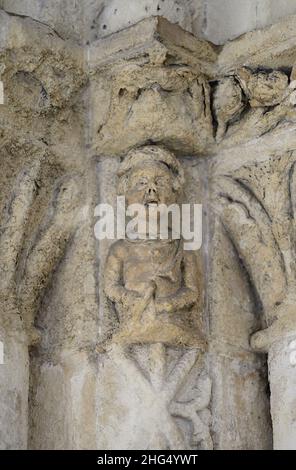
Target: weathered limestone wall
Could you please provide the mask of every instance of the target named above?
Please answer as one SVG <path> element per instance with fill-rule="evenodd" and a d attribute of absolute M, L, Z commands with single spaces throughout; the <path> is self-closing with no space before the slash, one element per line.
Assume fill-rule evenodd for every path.
<path fill-rule="evenodd" d="M 23 2 L 13 1 L 0 3 L 12 15 L 0 10 L 0 67 L 5 93 L 5 104 L 0 106 L 2 231 L 0 235 L 1 273 L 1 301 L 0 340 L 4 341 L 5 364 L 0 366 L 0 448 L 64 449 L 109 448 L 172 448 L 261 449 L 295 447 L 294 365 L 289 362 L 290 343 L 295 339 L 295 140 L 295 109 L 296 17 L 290 17 L 263 31 L 252 32 L 219 48 L 188 33 L 185 29 L 218 43 L 279 19 L 273 2 L 153 2 L 130 2 L 125 15 L 121 12 L 123 2 Z M 185 175 L 185 200 L 204 204 L 204 241 L 194 265 L 199 271 L 182 308 L 193 306 L 188 299 L 197 288 L 200 297 L 194 303 L 204 342 L 195 343 L 196 325 L 176 342 L 160 339 L 153 330 L 145 344 L 129 344 L 126 351 L 119 340 L 139 333 L 136 327 L 124 335 L 119 327 L 126 325 L 115 316 L 117 304 L 104 284 L 110 241 L 96 242 L 93 232 L 95 206 L 100 202 L 114 203 L 117 192 L 117 174 L 128 151 L 141 147 L 143 160 L 151 145 L 159 152 L 171 151 L 170 164 L 176 174 L 176 157 Z M 291 2 L 282 2 L 281 15 L 291 14 Z M 162 11 L 173 22 L 178 22 L 184 29 L 154 15 Z M 126 296 L 122 305 L 128 313 L 131 309 Z M 168 329 L 176 340 L 175 326 L 168 323 Z M 111 342 L 110 351 L 102 346 L 107 337 Z M 229 22 L 229 10 L 238 20 Z M 173 269 L 168 280 L 175 282 Z M 218 14 L 220 27 L 214 26 Z"/>

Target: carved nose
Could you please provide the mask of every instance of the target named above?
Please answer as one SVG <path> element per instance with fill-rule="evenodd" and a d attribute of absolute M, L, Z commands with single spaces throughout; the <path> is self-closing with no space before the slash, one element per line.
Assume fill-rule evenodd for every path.
<path fill-rule="evenodd" d="M 149 195 L 153 195 L 156 194 L 156 188 L 154 186 L 150 186 L 152 187 L 149 187 L 148 192 Z"/>

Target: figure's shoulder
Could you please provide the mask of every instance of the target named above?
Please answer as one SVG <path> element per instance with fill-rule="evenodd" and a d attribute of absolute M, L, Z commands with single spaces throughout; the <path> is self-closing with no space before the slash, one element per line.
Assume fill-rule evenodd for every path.
<path fill-rule="evenodd" d="M 118 240 L 112 244 L 109 250 L 109 256 L 114 256 L 118 258 L 124 258 L 125 254 L 127 253 L 127 249 L 125 241 L 125 240 L 120 239 L 122 240 Z"/>

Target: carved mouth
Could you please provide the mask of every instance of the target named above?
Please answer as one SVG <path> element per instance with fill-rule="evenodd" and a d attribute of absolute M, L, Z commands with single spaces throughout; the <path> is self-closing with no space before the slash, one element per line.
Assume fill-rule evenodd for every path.
<path fill-rule="evenodd" d="M 144 206 L 145 204 L 145 207 L 153 206 L 157 206 L 159 201 L 157 199 L 153 198 L 150 199 L 150 198 L 146 200 Z"/>

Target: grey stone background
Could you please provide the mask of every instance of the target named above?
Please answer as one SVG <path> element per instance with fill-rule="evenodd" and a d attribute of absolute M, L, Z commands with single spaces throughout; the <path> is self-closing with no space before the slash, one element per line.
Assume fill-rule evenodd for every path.
<path fill-rule="evenodd" d="M 29 16 L 52 27 L 64 38 L 71 38 L 81 42 L 91 41 L 127 27 L 146 17 L 153 15 L 161 15 L 173 22 L 177 22 L 185 29 L 216 44 L 222 44 L 246 32 L 264 27 L 277 22 L 281 18 L 296 13 L 296 0 L 79 0 L 0 0 L 0 8 L 17 15 Z"/>

